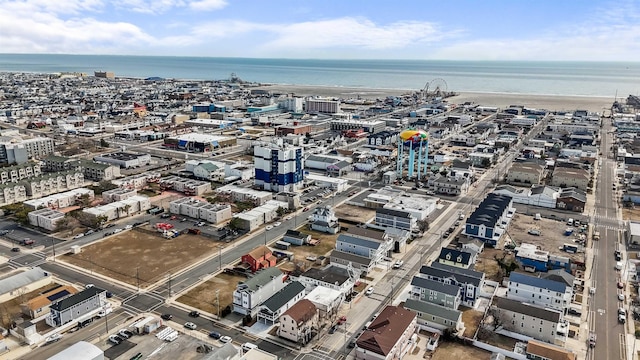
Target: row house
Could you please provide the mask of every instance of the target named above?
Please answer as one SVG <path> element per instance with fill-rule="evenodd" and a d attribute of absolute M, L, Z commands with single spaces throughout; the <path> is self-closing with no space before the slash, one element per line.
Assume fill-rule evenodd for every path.
<path fill-rule="evenodd" d="M 12 204 L 25 201 L 27 198 L 26 186 L 22 183 L 9 183 L 0 185 L 0 205 L 5 205 Z"/>
<path fill-rule="evenodd" d="M 233 311 L 239 314 L 255 316 L 261 304 L 275 294 L 285 287 L 284 276 L 281 270 L 275 267 L 270 267 L 260 271 L 245 281 L 239 282 L 236 289 L 233 293 Z"/>
<path fill-rule="evenodd" d="M 109 190 L 102 192 L 103 201 L 109 203 L 124 200 L 137 195 L 137 189 L 121 188 L 117 188 L 115 189 Z"/>
<path fill-rule="evenodd" d="M 108 221 L 114 220 L 130 216 L 130 215 L 143 212 L 151 208 L 151 204 L 149 198 L 145 196 L 137 195 L 127 199 L 95 207 L 83 209 L 83 212 L 91 215 L 97 218 L 100 217 L 105 217 L 107 222 Z"/>
<path fill-rule="evenodd" d="M 513 199 L 509 196 L 492 193 L 490 193 L 485 198 L 476 208 L 472 214 L 467 218 L 463 234 L 482 240 L 486 245 L 495 247 L 509 223 L 514 212 L 513 205 Z"/>
<path fill-rule="evenodd" d="M 437 176 L 429 179 L 429 185 L 432 186 L 434 192 L 438 194 L 453 196 L 465 195 L 469 188 L 470 182 L 470 178 L 462 176 L 458 177 Z"/>
<path fill-rule="evenodd" d="M 94 200 L 95 195 L 93 190 L 86 188 L 79 188 L 68 191 L 54 194 L 44 197 L 24 201 L 24 205 L 34 210 L 42 208 L 58 209 L 76 205 L 77 201 L 85 197 L 90 201 Z"/>
<path fill-rule="evenodd" d="M 588 191 L 591 178 L 589 171 L 582 169 L 574 169 L 570 168 L 556 167 L 554 171 L 553 170 L 551 185 L 561 187 L 561 188 L 574 187 L 584 191 Z"/>
<path fill-rule="evenodd" d="M 71 171 L 47 174 L 36 178 L 27 179 L 23 181 L 28 195 L 32 197 L 37 198 L 81 187 L 83 186 L 85 182 L 83 172 Z"/>
<path fill-rule="evenodd" d="M 485 273 L 472 270 L 459 268 L 434 262 L 431 266 L 424 265 L 420 268 L 418 276 L 446 284 L 458 286 L 460 290 L 460 300 L 463 305 L 474 309 L 480 296 L 485 279 Z"/>
<path fill-rule="evenodd" d="M 464 328 L 464 324 L 462 320 L 462 312 L 456 309 L 446 307 L 436 304 L 408 298 L 404 304 L 404 308 L 411 310 L 417 314 L 417 322 L 420 326 L 429 330 L 434 329 L 439 331 L 443 331 L 446 329 L 454 329 L 456 332 Z"/>
<path fill-rule="evenodd" d="M 22 164 L 10 166 L 8 167 L 0 168 L 0 183 L 3 184 L 10 183 L 14 183 L 18 182 L 22 180 L 40 176 L 42 174 L 40 164 L 33 162 L 27 162 Z"/>

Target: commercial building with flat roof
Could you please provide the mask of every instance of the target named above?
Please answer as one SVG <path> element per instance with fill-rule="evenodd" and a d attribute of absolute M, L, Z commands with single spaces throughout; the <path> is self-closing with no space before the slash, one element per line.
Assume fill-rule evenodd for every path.
<path fill-rule="evenodd" d="M 145 166 L 149 164 L 151 160 L 151 156 L 148 154 L 138 154 L 126 152 L 117 152 L 115 153 L 105 154 L 94 157 L 94 161 L 104 163 L 116 165 L 120 167 L 125 169 Z"/>

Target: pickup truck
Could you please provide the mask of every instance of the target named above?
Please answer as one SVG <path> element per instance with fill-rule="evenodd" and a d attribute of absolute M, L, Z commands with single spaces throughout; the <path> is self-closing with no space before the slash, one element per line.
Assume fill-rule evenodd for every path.
<path fill-rule="evenodd" d="M 35 243 L 34 240 L 27 238 L 26 238 L 22 240 L 21 239 L 20 244 L 24 246 L 33 245 Z"/>

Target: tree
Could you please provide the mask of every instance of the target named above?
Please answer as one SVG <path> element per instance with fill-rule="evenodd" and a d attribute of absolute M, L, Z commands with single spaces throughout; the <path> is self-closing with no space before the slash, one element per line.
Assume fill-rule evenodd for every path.
<path fill-rule="evenodd" d="M 82 194 L 78 200 L 77 201 L 82 208 L 87 207 L 90 205 L 91 201 L 89 194 Z"/>
<path fill-rule="evenodd" d="M 491 165 L 491 160 L 487 158 L 484 158 L 481 163 L 481 166 L 485 168 L 489 168 Z"/>
<path fill-rule="evenodd" d="M 100 142 L 100 146 L 104 148 L 108 148 L 109 147 L 109 143 L 104 139 L 101 139 Z"/>
<path fill-rule="evenodd" d="M 65 216 L 56 223 L 55 232 L 59 232 L 66 231 L 71 229 L 70 225 L 71 223 L 70 219 L 71 220 L 68 216 Z"/>
<path fill-rule="evenodd" d="M 428 220 L 426 219 L 424 219 L 417 221 L 418 230 L 419 228 L 420 232 L 423 232 L 428 231 L 430 227 L 430 224 Z"/>
<path fill-rule="evenodd" d="M 239 218 L 235 217 L 229 222 L 229 228 L 236 230 L 241 229 L 241 221 Z"/>

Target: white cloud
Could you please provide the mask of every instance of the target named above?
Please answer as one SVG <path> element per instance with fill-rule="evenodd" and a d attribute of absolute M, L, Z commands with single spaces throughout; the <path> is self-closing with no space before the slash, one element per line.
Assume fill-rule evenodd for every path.
<path fill-rule="evenodd" d="M 227 0 L 199 0 L 197 1 L 191 1 L 188 6 L 192 9 L 199 11 L 218 10 L 223 8 L 227 6 Z"/>
<path fill-rule="evenodd" d="M 100 11 L 104 6 L 103 0 L 26 0 L 22 1 L 8 0 L 0 0 L 0 9 L 8 13 L 13 13 L 17 16 L 23 15 L 28 16 L 35 13 L 39 13 L 77 15 L 85 11 Z"/>

